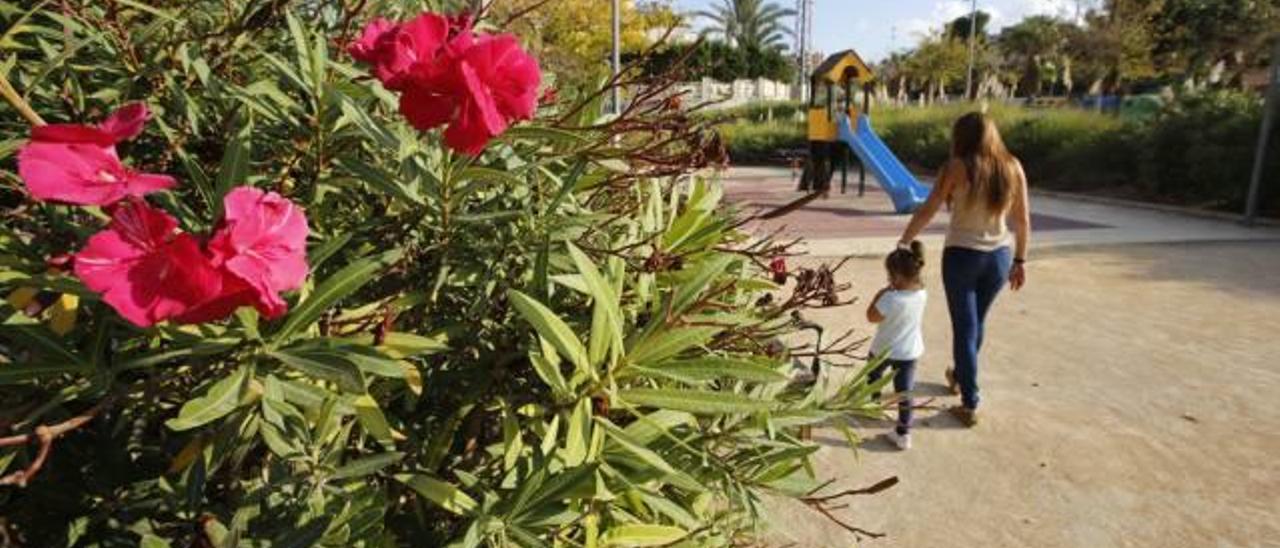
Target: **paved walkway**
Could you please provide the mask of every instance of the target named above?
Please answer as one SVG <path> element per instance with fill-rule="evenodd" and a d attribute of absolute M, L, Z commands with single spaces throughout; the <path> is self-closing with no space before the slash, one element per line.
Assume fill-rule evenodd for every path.
<path fill-rule="evenodd" d="M 1280 227 L 1247 228 L 1235 223 L 1151 210 L 1117 206 L 1032 194 L 1034 244 L 1038 248 L 1126 243 L 1280 240 Z M 805 249 L 814 256 L 875 255 L 891 248 L 910 217 L 894 214 L 890 200 L 869 174 L 864 197 L 857 197 L 856 174 L 851 174 L 848 194 L 840 194 L 837 186 L 828 198 L 815 200 L 803 208 L 781 218 L 749 225 L 746 230 L 761 234 L 783 227 L 783 235 L 803 236 L 807 243 Z M 799 197 L 791 170 L 784 168 L 733 168 L 724 175 L 724 185 L 728 201 L 738 204 L 747 214 L 772 209 Z M 939 213 L 922 238 L 927 247 L 941 245 L 947 219 L 946 211 Z"/>
<path fill-rule="evenodd" d="M 863 487 L 895 474 L 902 483 L 878 496 L 854 498 L 838 516 L 852 524 L 890 536 L 862 543 L 872 547 L 1175 547 L 1280 547 L 1280 318 L 1280 237 L 1275 229 L 1245 229 L 1231 223 L 1050 198 L 1035 200 L 1037 231 L 1025 290 L 1002 295 L 991 313 L 981 367 L 984 396 L 982 424 L 969 431 L 932 409 L 919 412 L 912 451 L 894 452 L 881 436 L 891 423 L 862 421 L 855 426 L 866 441 L 855 452 L 834 429 L 815 430 L 817 472 L 838 480 L 833 488 Z M 884 280 L 879 254 L 890 247 L 906 218 L 888 215 L 887 199 L 876 191 L 863 200 L 839 195 L 782 219 L 798 236 L 822 236 L 810 249 L 821 255 L 870 254 L 849 262 L 836 278 L 853 284 L 852 295 L 868 299 Z M 917 391 L 938 407 L 957 403 L 944 391 L 942 371 L 949 365 L 950 332 L 938 269 L 939 247 L 935 228 L 925 282 L 931 293 L 924 326 L 928 350 L 919 367 Z M 815 548 L 855 546 L 855 537 L 804 506 L 777 501 L 772 506 L 770 545 Z M 786 171 L 740 170 L 725 184 L 731 200 L 781 204 L 792 197 Z M 857 306 L 811 312 L 830 332 L 872 332 Z M 811 265 L 828 259 L 817 257 L 794 262 Z"/>

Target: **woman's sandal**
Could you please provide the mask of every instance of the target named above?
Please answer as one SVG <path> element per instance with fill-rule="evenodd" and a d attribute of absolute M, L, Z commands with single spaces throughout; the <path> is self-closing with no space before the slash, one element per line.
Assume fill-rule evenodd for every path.
<path fill-rule="evenodd" d="M 960 395 L 960 391 L 955 376 L 954 368 L 949 368 L 945 370 L 945 375 L 947 383 L 947 387 L 951 395 Z"/>

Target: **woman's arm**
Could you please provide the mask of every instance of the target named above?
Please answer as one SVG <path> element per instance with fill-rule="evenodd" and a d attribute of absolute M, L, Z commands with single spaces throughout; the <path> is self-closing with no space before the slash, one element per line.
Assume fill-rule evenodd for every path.
<path fill-rule="evenodd" d="M 949 198 L 957 173 L 963 173 L 963 166 L 959 161 L 949 160 L 947 164 L 942 168 L 926 202 L 916 211 L 900 238 L 899 243 L 904 244 L 915 240 L 918 236 L 928 225 L 942 206 Z"/>
<path fill-rule="evenodd" d="M 1018 175 L 1018 183 L 1010 213 L 1011 220 L 1015 236 L 1014 263 L 1010 273 L 1010 285 L 1013 290 L 1019 290 L 1025 283 L 1025 269 L 1023 264 L 1027 257 L 1031 234 L 1031 227 L 1028 185 L 1025 173 L 1020 163 L 1015 167 Z"/>

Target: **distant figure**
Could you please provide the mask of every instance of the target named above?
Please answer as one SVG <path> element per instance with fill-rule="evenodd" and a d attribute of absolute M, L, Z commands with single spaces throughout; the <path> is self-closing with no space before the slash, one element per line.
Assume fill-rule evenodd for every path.
<path fill-rule="evenodd" d="M 904 394 L 913 390 L 916 363 L 925 352 L 921 328 L 927 297 L 921 278 L 921 272 L 925 263 L 923 245 L 918 241 L 912 241 L 908 249 L 896 249 L 884 260 L 889 285 L 880 290 L 871 301 L 866 312 L 867 320 L 878 325 L 870 347 L 871 354 L 884 362 L 869 373 L 868 379 L 872 384 L 892 369 L 894 390 L 900 396 L 898 420 L 895 430 L 890 435 L 891 440 L 901 451 L 911 448 L 912 400 Z"/>
<path fill-rule="evenodd" d="M 947 379 L 953 393 L 959 388 L 963 404 L 950 411 L 964 424 L 971 427 L 977 423 L 976 411 L 980 401 L 978 383 L 978 353 L 982 345 L 986 315 L 1005 282 L 1015 291 L 1025 284 L 1025 263 L 1031 229 L 1026 176 L 1020 163 L 1006 148 L 993 121 L 983 113 L 973 112 L 960 117 L 953 126 L 951 157 L 943 168 L 928 199 L 913 216 L 898 244 L 900 249 L 909 249 L 909 245 L 930 222 L 944 203 L 950 204 L 951 216 L 943 251 L 942 274 L 952 326 L 954 369 L 947 369 Z"/>

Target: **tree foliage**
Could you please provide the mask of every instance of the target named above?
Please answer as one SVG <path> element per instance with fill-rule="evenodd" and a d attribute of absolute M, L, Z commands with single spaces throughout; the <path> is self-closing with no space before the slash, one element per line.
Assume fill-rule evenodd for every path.
<path fill-rule="evenodd" d="M 25 104 L 49 122 L 90 122 L 125 101 L 146 101 L 157 119 L 120 153 L 138 169 L 174 175 L 182 184 L 147 198 L 193 233 L 210 230 L 222 192 L 241 183 L 279 192 L 305 207 L 312 233 L 307 250 L 311 273 L 278 321 L 241 308 L 229 321 L 134 328 L 65 271 L 59 259 L 104 222 L 102 211 L 30 201 L 13 168 L 13 155 L 30 131 L 11 107 L 0 108 L 0 290 L 11 299 L 0 307 L 0 526 L 6 539 L 29 546 L 724 546 L 757 527 L 763 493 L 803 496 L 825 485 L 808 460 L 818 446 L 798 438 L 797 429 L 847 413 L 879 413 L 863 374 L 825 392 L 791 385 L 785 344 L 792 309 L 839 302 L 831 277 L 802 272 L 805 282 L 784 293 L 758 266 L 779 251 L 771 242 L 748 242 L 720 203 L 720 189 L 695 171 L 715 159 L 715 143 L 665 102 L 665 95 L 639 93 L 621 122 L 603 123 L 596 93 L 544 105 L 533 123 L 511 129 L 477 158 L 450 153 L 436 133 L 418 133 L 400 119 L 395 98 L 337 51 L 373 16 L 400 20 L 422 9 L 423 2 L 374 2 L 359 14 L 343 2 L 184 0 L 0 2 L 5 58 L 0 71 L 10 104 Z M 454 2 L 427 2 L 432 10 L 458 9 Z"/>
<path fill-rule="evenodd" d="M 786 20 L 796 15 L 795 10 L 783 7 L 768 0 L 722 0 L 709 9 L 697 12 L 698 16 L 708 19 L 711 25 L 707 31 L 718 35 L 732 45 L 750 50 L 782 49 L 785 45 L 784 40 L 793 33 Z"/>
<path fill-rule="evenodd" d="M 690 45 L 672 45 L 655 52 L 645 60 L 645 70 L 652 75 L 662 74 L 678 65 L 687 66 L 687 78 L 696 80 L 705 77 L 726 82 L 744 78 L 749 79 L 761 78 L 784 82 L 793 81 L 795 68 L 793 60 L 778 50 L 768 48 L 761 50 L 750 47 L 734 47 L 719 41 L 701 41 Z M 631 59 L 638 59 L 638 56 L 627 56 Z"/>

